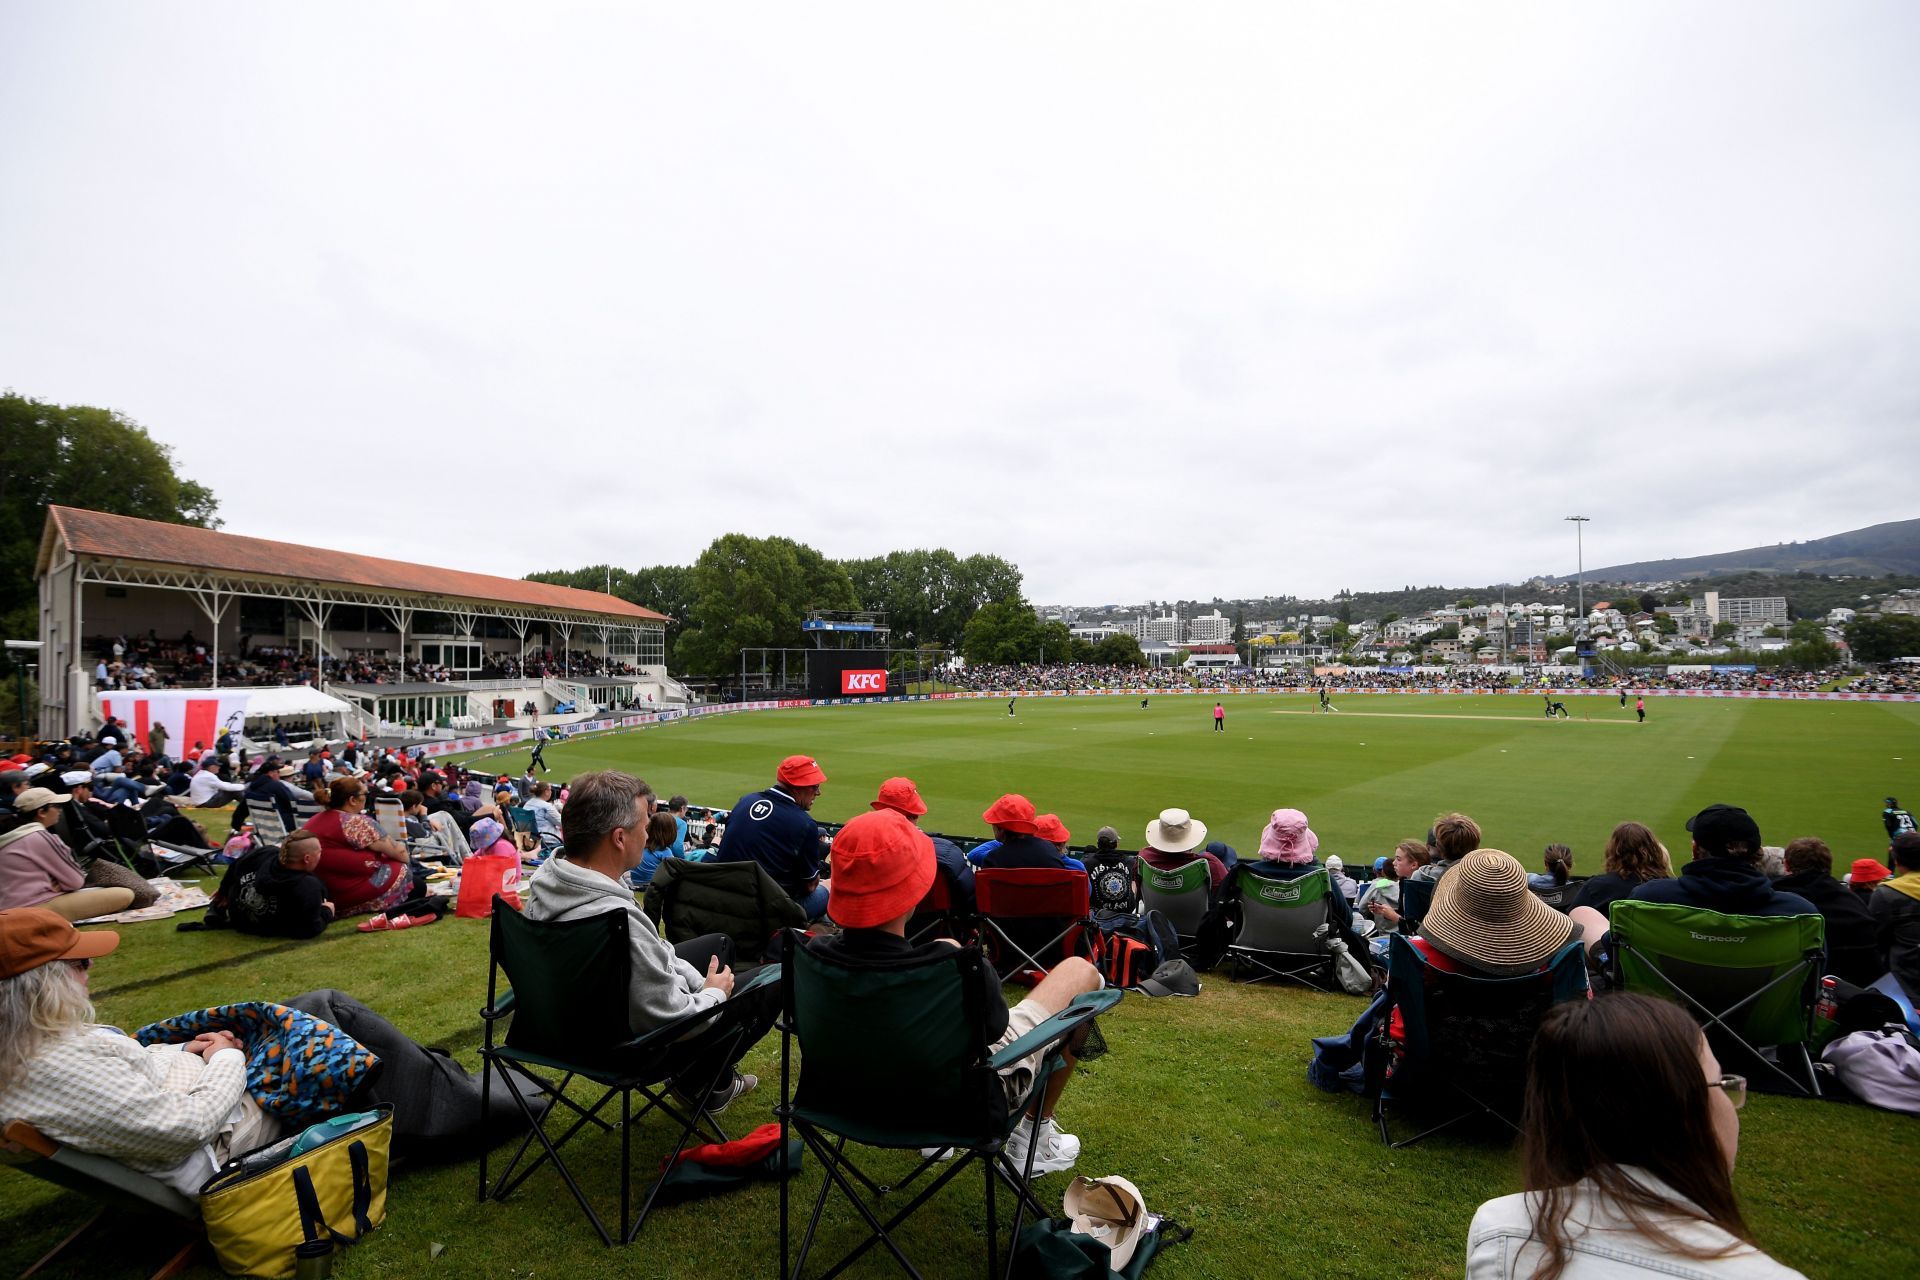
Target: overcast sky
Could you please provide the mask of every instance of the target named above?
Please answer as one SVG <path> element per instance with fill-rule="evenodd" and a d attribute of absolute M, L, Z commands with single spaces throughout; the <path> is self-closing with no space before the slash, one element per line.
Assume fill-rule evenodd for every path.
<path fill-rule="evenodd" d="M 1570 514 L 1587 514 L 1586 564 L 1727 550 L 1920 515 L 1920 5 L 1892 3 L 748 5 L 143 5 L 11 0 L 0 8 L 0 385 L 41 399 L 115 407 L 176 447 L 184 472 L 216 489 L 228 530 L 509 574 L 592 563 L 689 563 L 717 533 L 788 534 L 841 558 L 934 544 L 1013 559 L 1037 602 L 1080 603 L 1490 582 L 1574 569 Z"/>

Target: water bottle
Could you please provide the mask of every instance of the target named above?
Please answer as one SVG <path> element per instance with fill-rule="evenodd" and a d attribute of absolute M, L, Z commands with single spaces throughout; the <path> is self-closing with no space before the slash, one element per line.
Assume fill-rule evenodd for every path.
<path fill-rule="evenodd" d="M 295 1248 L 295 1280 L 326 1280 L 330 1277 L 333 1257 L 333 1242 L 327 1239 L 319 1239 L 305 1242 Z"/>
<path fill-rule="evenodd" d="M 1815 1013 L 1817 1020 L 1834 1021 L 1838 1015 L 1837 980 L 1830 975 L 1822 979 L 1819 993 L 1815 1006 Z"/>

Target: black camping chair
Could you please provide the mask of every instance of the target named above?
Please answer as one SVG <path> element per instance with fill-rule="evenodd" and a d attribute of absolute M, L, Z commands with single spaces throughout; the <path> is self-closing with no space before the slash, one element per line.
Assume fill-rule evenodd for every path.
<path fill-rule="evenodd" d="M 1536 973 L 1496 979 L 1437 969 L 1404 935 L 1389 938 L 1387 1005 L 1366 1052 L 1365 1091 L 1374 1099 L 1374 1118 L 1384 1146 L 1403 1148 L 1470 1119 L 1492 1116 L 1516 1134 L 1528 1053 L 1540 1021 L 1557 1002 L 1586 998 L 1589 990 L 1584 944 L 1572 938 Z M 1454 1114 L 1409 1138 L 1394 1142 L 1388 1124 L 1389 1105 L 1430 1107 L 1450 1102 Z M 1391 1038 L 1392 1013 L 1399 1011 L 1404 1036 L 1397 1042 Z"/>
<path fill-rule="evenodd" d="M 560 1149 L 589 1124 L 608 1132 L 613 1126 L 598 1114 L 615 1095 L 620 1097 L 620 1244 L 637 1237 L 665 1181 L 656 1178 L 638 1215 L 630 1221 L 631 1136 L 635 1122 L 657 1108 L 679 1125 L 669 1169 L 697 1133 L 728 1140 L 704 1105 L 730 1069 L 724 1065 L 712 1080 L 691 1081 L 679 1093 L 703 1101 L 689 1108 L 668 1093 L 676 1043 L 694 1031 L 721 1038 L 743 1036 L 749 1004 L 739 998 L 779 979 L 779 966 L 766 966 L 736 988 L 732 999 L 695 1011 L 640 1036 L 632 1035 L 628 1017 L 630 958 L 627 914 L 618 910 L 571 921 L 532 922 L 496 895 L 491 920 L 491 959 L 484 1024 L 482 1113 L 488 1112 L 494 1071 L 518 1073 L 553 1102 L 539 1112 L 508 1075 L 502 1078 L 531 1128 L 489 1192 L 487 1153 L 480 1161 L 479 1198 L 503 1201 L 534 1171 L 550 1160 L 605 1245 L 614 1240 L 561 1156 Z M 604 1089 L 597 1101 L 585 1108 L 565 1095 L 576 1076 Z M 545 1128 L 569 1115 L 574 1122 L 555 1140 Z M 542 1152 L 522 1168 L 522 1159 L 537 1139 Z M 630 1108 L 635 1091 L 648 1100 L 636 1115 Z M 495 1042 L 496 1024 L 509 1019 L 503 1042 Z M 498 989 L 503 970 L 511 986 Z"/>
<path fill-rule="evenodd" d="M 907 969 L 855 969 L 818 956 L 792 935 L 783 985 L 782 1087 L 781 1276 L 786 1280 L 801 1277 L 831 1192 L 838 1187 L 870 1229 L 866 1238 L 819 1278 L 831 1280 L 877 1245 L 883 1245 L 910 1277 L 922 1277 L 892 1234 L 951 1181 L 976 1163 L 983 1169 L 987 1211 L 985 1238 L 989 1276 L 1000 1274 L 995 1196 L 997 1183 L 1014 1191 L 1018 1203 L 1007 1242 L 1007 1274 L 1024 1213 L 1046 1216 L 1029 1191 L 1035 1149 L 1030 1139 L 1027 1165 L 1016 1169 L 1003 1153 L 1004 1144 L 1061 1062 L 1060 1047 L 1077 1029 L 1118 1002 L 1123 993 L 1111 988 L 1081 996 L 1060 1013 L 990 1057 L 976 995 L 984 959 L 977 948 L 954 948 Z M 938 1156 L 924 1158 L 899 1182 L 883 1186 L 845 1155 L 847 1142 L 875 1148 L 952 1150 L 956 1158 L 903 1206 L 882 1222 L 877 1202 L 893 1191 L 902 1191 L 940 1161 Z M 794 1256 L 784 1153 L 793 1128 L 818 1157 L 826 1173 Z M 1048 1052 L 1026 1097 L 1010 1102 L 997 1070 L 1041 1049 Z M 793 1041 L 800 1049 L 800 1076 L 793 1077 Z M 1029 1137 L 1038 1131 L 1037 1107 Z"/>
<path fill-rule="evenodd" d="M 106 825 L 120 848 L 132 855 L 134 868 L 144 874 L 168 874 L 197 866 L 208 875 L 213 871 L 213 849 L 201 849 L 155 840 L 141 811 L 115 804 L 105 811 Z"/>
<path fill-rule="evenodd" d="M 1414 933 L 1431 904 L 1438 881 L 1409 879 L 1400 882 L 1400 912 L 1403 920 L 1402 933 Z"/>
<path fill-rule="evenodd" d="M 644 894 L 644 910 L 649 917 L 660 922 L 667 941 L 677 944 L 712 933 L 725 933 L 733 940 L 735 957 L 743 963 L 756 963 L 768 954 L 768 943 L 784 928 L 806 925 L 805 910 L 774 881 L 760 864 L 750 860 L 726 863 L 693 862 L 678 858 L 665 858 L 659 864 Z"/>

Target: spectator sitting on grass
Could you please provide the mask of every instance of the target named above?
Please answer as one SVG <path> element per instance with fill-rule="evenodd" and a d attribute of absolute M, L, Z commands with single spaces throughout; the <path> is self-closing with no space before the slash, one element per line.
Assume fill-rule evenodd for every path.
<path fill-rule="evenodd" d="M 1587 907 L 1604 916 L 1612 902 L 1631 896 L 1639 886 L 1653 880 L 1669 877 L 1673 874 L 1668 852 L 1651 830 L 1642 824 L 1630 821 L 1618 824 L 1610 834 L 1604 853 L 1604 871 L 1585 880 L 1573 901 L 1572 907 Z"/>
<path fill-rule="evenodd" d="M 1910 1003 L 1920 1005 L 1920 833 L 1909 832 L 1898 837 L 1890 845 L 1896 874 L 1876 888 L 1869 902 L 1869 909 L 1876 923 L 1876 944 L 1889 972 L 1894 976 Z"/>
<path fill-rule="evenodd" d="M 1569 880 L 1573 864 L 1573 853 L 1566 844 L 1555 843 L 1547 845 L 1543 854 L 1544 873 L 1529 873 L 1527 878 L 1529 887 L 1536 890 L 1550 890 L 1564 886 Z"/>
<path fill-rule="evenodd" d="M 86 878 L 65 842 L 51 830 L 71 798 L 37 786 L 18 793 L 13 809 L 0 817 L 0 909 L 35 907 L 48 909 L 71 921 L 124 911 L 134 902 L 135 890 L 124 887 L 85 887 Z"/>
<path fill-rule="evenodd" d="M 253 935 L 302 939 L 318 936 L 335 917 L 334 906 L 316 872 L 322 853 L 321 841 L 311 830 L 294 831 L 279 848 L 258 843 L 229 867 L 220 885 L 229 927 Z"/>
<path fill-rule="evenodd" d="M 1821 839 L 1803 836 L 1784 847 L 1784 860 L 1788 874 L 1774 882 L 1775 890 L 1797 894 L 1813 904 L 1823 916 L 1827 957 L 1825 972 L 1857 986 L 1868 986 L 1888 970 L 1875 941 L 1875 923 L 1866 903 L 1832 876 L 1832 851 Z"/>
<path fill-rule="evenodd" d="M 1754 1248 L 1731 1183 L 1746 1081 L 1723 1072 L 1694 1020 L 1676 1004 L 1636 994 L 1616 994 L 1558 1004 L 1545 1015 L 1532 1048 L 1521 1128 L 1526 1191 L 1481 1204 L 1470 1227 L 1466 1263 L 1467 1280 L 1558 1280 L 1562 1277 L 1682 1276 L 1786 1280 L 1801 1276 Z"/>
<path fill-rule="evenodd" d="M 1438 819 L 1429 833 L 1429 843 L 1433 850 L 1433 859 L 1415 873 L 1414 879 L 1438 881 L 1459 861 L 1480 847 L 1482 839 L 1481 829 L 1473 819 L 1462 813 L 1451 812 Z"/>
<path fill-rule="evenodd" d="M 426 874 L 423 868 L 414 868 L 404 844 L 385 835 L 377 821 L 364 812 L 366 801 L 364 786 L 357 778 L 339 778 L 330 786 L 327 810 L 311 819 L 303 829 L 319 839 L 322 853 L 314 870 L 340 917 L 368 914 L 378 917 L 399 911 L 401 905 L 424 896 Z"/>

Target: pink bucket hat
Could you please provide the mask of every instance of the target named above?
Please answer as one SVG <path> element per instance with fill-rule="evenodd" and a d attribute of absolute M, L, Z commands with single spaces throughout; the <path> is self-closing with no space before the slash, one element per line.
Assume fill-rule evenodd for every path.
<path fill-rule="evenodd" d="M 1317 835 L 1308 827 L 1306 814 L 1296 809 L 1278 809 L 1273 812 L 1270 822 L 1263 830 L 1258 853 L 1263 860 L 1295 865 L 1303 865 L 1312 862 L 1319 843 Z"/>

